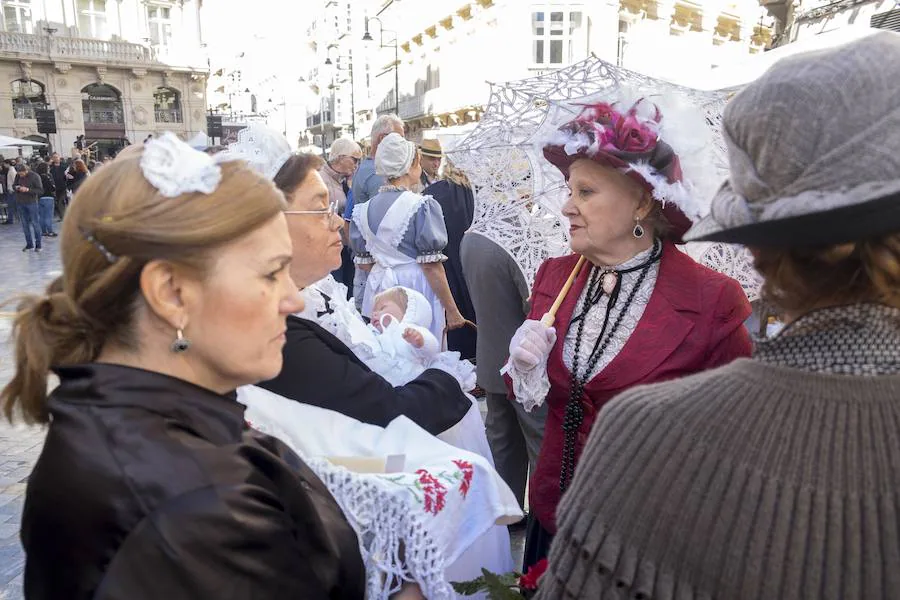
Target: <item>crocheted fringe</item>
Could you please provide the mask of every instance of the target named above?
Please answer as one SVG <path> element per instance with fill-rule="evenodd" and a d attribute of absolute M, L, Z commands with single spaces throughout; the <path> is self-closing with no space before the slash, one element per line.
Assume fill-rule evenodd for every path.
<path fill-rule="evenodd" d="M 367 599 L 386 600 L 400 589 L 404 581 L 417 582 L 426 598 L 442 599 L 454 597 L 452 588 L 445 579 L 443 558 L 419 515 L 409 511 L 408 506 L 398 498 L 381 492 L 372 482 L 323 460 L 306 461 L 330 491 L 357 533 L 367 574 Z"/>

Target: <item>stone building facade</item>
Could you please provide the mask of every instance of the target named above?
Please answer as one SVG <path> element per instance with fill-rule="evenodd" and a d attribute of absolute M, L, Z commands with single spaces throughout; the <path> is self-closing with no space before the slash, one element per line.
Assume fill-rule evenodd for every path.
<path fill-rule="evenodd" d="M 53 149 L 68 154 L 81 134 L 98 159 L 113 154 L 130 143 L 140 143 L 150 135 L 171 130 L 186 139 L 206 130 L 206 83 L 209 68 L 203 54 L 199 13 L 201 0 L 63 0 L 54 3 L 35 0 L 0 0 L 2 19 L 0 35 L 0 133 L 50 144 Z M 56 111 L 57 134 L 38 134 L 34 110 L 47 107 Z"/>

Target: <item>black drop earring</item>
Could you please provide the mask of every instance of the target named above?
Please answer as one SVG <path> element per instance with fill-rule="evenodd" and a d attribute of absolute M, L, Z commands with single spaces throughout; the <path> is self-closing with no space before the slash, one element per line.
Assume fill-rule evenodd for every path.
<path fill-rule="evenodd" d="M 633 235 L 637 240 L 643 237 L 645 233 L 644 229 L 640 223 L 640 219 L 635 219 L 636 223 L 633 231 Z"/>
<path fill-rule="evenodd" d="M 184 337 L 183 330 L 179 328 L 176 331 L 176 339 L 172 343 L 170 347 L 173 352 L 178 354 L 183 353 L 190 347 L 191 343 L 188 339 Z"/>

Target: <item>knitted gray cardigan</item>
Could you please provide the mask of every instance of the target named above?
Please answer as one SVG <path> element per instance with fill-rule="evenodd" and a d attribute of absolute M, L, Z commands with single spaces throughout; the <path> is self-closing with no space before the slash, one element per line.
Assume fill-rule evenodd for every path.
<path fill-rule="evenodd" d="M 725 367 L 672 382 L 638 388 L 623 394 L 603 409 L 586 448 L 572 486 L 559 507 L 559 529 L 551 551 L 549 569 L 540 582 L 539 599 L 585 598 L 692 599 L 900 598 L 900 311 L 882 306 L 862 305 L 819 312 L 759 348 L 755 359 L 741 359 Z"/>

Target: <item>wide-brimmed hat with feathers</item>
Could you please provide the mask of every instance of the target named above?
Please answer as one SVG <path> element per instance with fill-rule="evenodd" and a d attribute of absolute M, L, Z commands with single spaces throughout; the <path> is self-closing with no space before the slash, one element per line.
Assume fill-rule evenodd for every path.
<path fill-rule="evenodd" d="M 691 182 L 685 178 L 680 158 L 672 143 L 663 137 L 667 132 L 674 137 L 675 128 L 656 102 L 642 97 L 631 99 L 627 91 L 622 90 L 619 95 L 607 101 L 584 105 L 578 116 L 558 129 L 543 146 L 543 155 L 568 178 L 570 166 L 579 159 L 587 159 L 620 171 L 647 190 L 661 205 L 665 216 L 671 226 L 669 237 L 680 244 L 684 235 L 694 222 L 706 214 L 706 205 L 696 192 Z M 694 135 L 701 136 L 705 127 L 693 128 Z M 682 127 L 679 136 L 691 135 L 687 127 Z"/>

